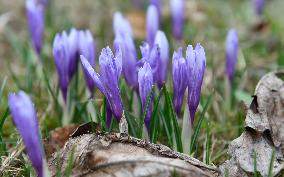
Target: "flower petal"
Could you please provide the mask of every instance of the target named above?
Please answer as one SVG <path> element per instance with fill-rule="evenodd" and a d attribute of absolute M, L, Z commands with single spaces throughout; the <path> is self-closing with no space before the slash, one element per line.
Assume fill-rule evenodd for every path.
<path fill-rule="evenodd" d="M 139 91 L 140 97 L 142 104 L 142 109 L 144 110 L 146 106 L 147 102 L 148 95 L 149 95 L 152 88 L 153 82 L 153 76 L 150 64 L 146 62 L 145 62 L 142 68 L 138 71 L 138 75 Z M 152 111 L 152 97 L 150 102 L 149 105 L 147 112 L 146 117 L 144 121 L 146 125 L 147 128 L 149 128 Z"/>
<path fill-rule="evenodd" d="M 43 176 L 43 148 L 41 143 L 38 123 L 36 114 L 34 106 L 32 102 L 26 93 L 22 91 L 21 91 L 17 94 L 10 94 L 8 99 L 9 103 L 9 107 L 12 115 L 13 120 L 19 132 L 23 139 L 24 145 L 25 143 L 26 150 L 34 168 L 35 168 L 36 171 L 38 176 L 41 177 Z"/>
<path fill-rule="evenodd" d="M 105 89 L 102 82 L 101 83 L 100 77 L 94 70 L 93 68 L 88 61 L 83 55 L 80 55 L 81 62 L 84 70 L 85 72 L 85 73 L 89 74 L 89 75 L 93 80 L 97 88 L 104 94 L 105 94 Z"/>

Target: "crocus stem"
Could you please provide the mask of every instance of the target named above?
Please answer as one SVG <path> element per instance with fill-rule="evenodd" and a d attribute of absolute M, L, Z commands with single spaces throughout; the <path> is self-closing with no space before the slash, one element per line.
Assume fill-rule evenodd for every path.
<path fill-rule="evenodd" d="M 119 123 L 119 130 L 121 134 L 127 134 L 128 136 L 128 125 L 127 121 L 125 117 L 124 110 L 123 113 Z"/>
<path fill-rule="evenodd" d="M 133 98 L 132 102 L 133 102 L 131 106 L 132 108 L 132 113 L 135 117 L 139 117 L 140 115 L 140 111 L 141 110 L 137 109 L 137 105 L 141 104 L 140 103 L 139 97 L 139 93 L 137 92 L 135 92 L 133 96 Z"/>
<path fill-rule="evenodd" d="M 182 139 L 183 149 L 183 153 L 187 154 L 191 154 L 190 153 L 191 146 L 190 148 L 191 139 L 192 129 L 192 125 L 190 120 L 191 120 L 189 112 L 188 106 L 185 106 L 184 114 L 183 118 L 182 129 L 182 135 L 181 133 Z"/>
<path fill-rule="evenodd" d="M 225 103 L 224 101 L 225 105 L 224 103 L 226 109 L 230 109 L 231 108 L 232 96 L 232 84 L 227 76 L 226 78 L 225 76 L 225 83 L 224 81 L 225 86 L 224 84 L 225 88 Z"/>
<path fill-rule="evenodd" d="M 92 101 L 88 101 L 87 106 L 87 110 L 90 115 L 92 121 L 94 122 L 98 122 L 96 114 L 96 111 L 92 103 Z M 87 100 L 90 99 L 92 99 L 92 94 L 87 88 L 86 94 Z"/>
<path fill-rule="evenodd" d="M 150 141 L 149 135 L 148 131 L 149 133 L 149 131 L 145 124 L 144 125 L 144 126 L 142 134 L 142 139 L 143 139 L 148 142 Z"/>
<path fill-rule="evenodd" d="M 64 103 L 63 109 L 62 124 L 63 126 L 67 125 L 72 122 L 72 119 L 74 111 L 74 105 L 71 100 L 70 95 L 70 91 L 68 88 L 67 95 L 66 106 Z"/>
<path fill-rule="evenodd" d="M 43 161 L 43 177 L 50 177 L 51 176 L 49 171 L 47 162 L 44 160 Z"/>

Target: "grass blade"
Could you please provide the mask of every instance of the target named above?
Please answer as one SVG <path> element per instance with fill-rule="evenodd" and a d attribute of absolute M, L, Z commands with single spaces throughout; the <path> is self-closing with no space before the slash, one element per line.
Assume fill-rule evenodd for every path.
<path fill-rule="evenodd" d="M 151 120 L 150 129 L 150 138 L 151 142 L 155 143 L 157 138 L 158 132 L 158 126 L 157 128 L 158 120 L 158 112 L 160 100 L 161 96 L 163 92 L 163 88 L 162 88 L 159 93 L 158 97 L 155 101 L 154 109 L 153 112 Z"/>
<path fill-rule="evenodd" d="M 67 165 L 65 173 L 65 176 L 67 177 L 71 176 L 73 167 L 74 157 L 75 150 L 75 146 L 73 146 L 69 154 L 69 159 L 68 157 Z"/>
<path fill-rule="evenodd" d="M 272 177 L 273 175 L 272 176 L 273 169 L 273 165 L 275 158 L 275 150 L 273 149 L 271 156 L 270 162 L 269 166 L 268 177 Z"/>
<path fill-rule="evenodd" d="M 164 127 L 167 139 L 168 145 L 168 146 L 172 148 L 173 147 L 173 143 L 172 136 L 170 132 L 169 127 L 167 124 L 167 122 L 161 111 L 162 110 L 158 110 L 159 112 L 160 118 L 161 116 L 162 123 Z"/>
<path fill-rule="evenodd" d="M 61 174 L 62 162 L 60 157 L 60 153 L 57 153 L 56 156 L 56 165 L 57 163 L 56 168 L 56 177 L 60 177 L 63 175 Z"/>
<path fill-rule="evenodd" d="M 48 90 L 52 97 L 55 104 L 55 108 L 58 114 L 61 115 L 62 113 L 62 111 L 58 108 L 60 108 L 59 103 L 57 98 L 52 90 L 51 86 L 50 86 L 46 71 L 44 69 L 43 71 L 43 75 L 46 86 Z"/>
<path fill-rule="evenodd" d="M 5 142 L 3 142 L 2 133 L 3 135 L 3 126 L 5 122 L 6 119 L 10 114 L 9 108 L 7 107 L 4 114 L 1 119 L 0 122 L 0 145 L 1 143 L 0 148 L 0 155 L 7 155 L 6 152 L 7 152 Z"/>
<path fill-rule="evenodd" d="M 190 148 L 190 152 L 193 153 L 194 149 L 194 145 L 196 144 L 197 139 L 200 132 L 201 127 L 204 117 L 205 119 L 205 114 L 212 100 L 213 94 L 213 92 L 209 97 L 203 110 L 199 118 L 196 128 L 195 128 L 191 142 Z"/>
<path fill-rule="evenodd" d="M 5 112 L 0 121 L 0 133 L 2 133 L 3 127 L 4 124 L 6 119 L 9 115 L 10 113 L 9 108 L 8 106 L 5 110 Z"/>
<path fill-rule="evenodd" d="M 210 163 L 210 156 L 211 140 L 211 133 L 210 126 L 211 128 L 210 123 L 210 122 L 211 121 L 207 120 L 206 133 L 206 149 L 205 158 L 205 162 L 208 166 Z"/>
<path fill-rule="evenodd" d="M 90 100 L 92 103 L 96 111 L 96 115 L 98 119 L 97 119 L 99 122 L 103 131 L 107 131 L 108 130 L 106 126 L 106 122 L 105 122 L 103 117 L 102 119 L 101 112 L 94 101 Z M 104 109 L 103 107 L 102 109 Z"/>
<path fill-rule="evenodd" d="M 124 110 L 125 116 L 127 120 L 129 128 L 129 131 L 130 135 L 134 136 L 135 138 L 137 135 L 137 131 L 136 133 L 137 128 L 135 127 L 138 127 L 138 123 L 136 122 L 135 117 L 131 115 L 128 111 Z"/>
<path fill-rule="evenodd" d="M 145 107 L 143 111 L 142 119 L 140 119 L 139 124 L 139 133 L 138 135 L 140 139 L 142 137 L 142 133 L 144 128 L 144 121 L 146 117 L 146 115 L 150 105 L 150 102 L 152 98 L 154 88 L 154 84 L 151 88 L 151 89 L 147 98 L 146 106 Z"/>
<path fill-rule="evenodd" d="M 181 132 L 177 121 L 176 114 L 175 114 L 171 98 L 169 95 L 168 91 L 165 85 L 164 87 L 164 91 L 166 102 L 166 103 L 168 106 L 170 113 L 171 121 L 173 128 L 175 136 L 176 143 L 177 147 L 177 149 L 179 152 L 183 152 L 182 142 L 181 137 Z"/>
<path fill-rule="evenodd" d="M 4 89 L 6 84 L 7 78 L 7 76 L 5 76 L 2 82 L 1 88 L 0 91 L 0 104 L 1 106 L 1 102 L 3 94 Z"/>

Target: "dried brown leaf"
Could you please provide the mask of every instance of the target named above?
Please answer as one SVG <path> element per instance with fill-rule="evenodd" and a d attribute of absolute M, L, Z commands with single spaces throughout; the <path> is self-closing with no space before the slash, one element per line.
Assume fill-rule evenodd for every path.
<path fill-rule="evenodd" d="M 270 73 L 266 75 L 261 79 L 256 87 L 254 98 L 247 112 L 245 123 L 245 130 L 241 136 L 230 143 L 229 152 L 231 159 L 222 164 L 220 168 L 224 176 L 227 170 L 230 176 L 249 176 L 255 172 L 254 161 L 256 161 L 256 165 L 257 171 L 263 176 L 268 176 L 270 163 L 273 151 L 275 151 L 275 158 L 273 161 L 272 172 L 272 176 L 278 176 L 283 172 L 284 166 L 283 148 L 284 146 L 284 83 L 281 78 L 284 74 L 283 72 L 279 72 L 275 73 Z"/>
<path fill-rule="evenodd" d="M 218 176 L 219 173 L 217 168 L 210 166 L 208 166 L 199 161 L 184 154 L 178 153 L 163 145 L 154 144 L 148 143 L 142 140 L 127 136 L 123 136 L 118 133 L 116 134 L 113 133 L 104 135 L 96 134 L 86 134 L 79 137 L 73 138 L 68 141 L 60 152 L 58 152 L 63 163 L 62 168 L 62 172 L 64 173 L 66 169 L 68 156 L 72 148 L 75 147 L 74 156 L 75 158 L 72 172 L 72 176 L 94 176 L 98 177 L 103 176 L 113 176 L 117 177 L 124 176 L 131 176 L 135 177 L 140 176 L 162 176 L 164 177 L 178 175 L 176 176 L 197 177 L 205 177 Z M 49 159 L 49 166 L 52 176 L 55 176 L 57 163 L 57 154 L 55 153 L 52 158 Z"/>

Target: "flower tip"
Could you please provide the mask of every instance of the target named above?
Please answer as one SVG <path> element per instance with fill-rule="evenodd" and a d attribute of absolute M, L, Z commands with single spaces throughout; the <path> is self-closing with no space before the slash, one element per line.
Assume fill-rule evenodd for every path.
<path fill-rule="evenodd" d="M 88 61 L 87 59 L 84 55 L 80 55 L 80 59 L 81 63 L 85 66 L 90 63 Z"/>

